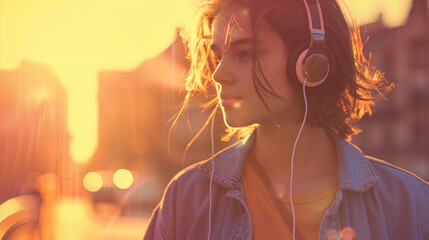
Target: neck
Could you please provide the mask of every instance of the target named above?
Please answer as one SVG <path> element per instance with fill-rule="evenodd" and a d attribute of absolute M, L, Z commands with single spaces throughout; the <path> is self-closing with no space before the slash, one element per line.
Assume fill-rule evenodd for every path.
<path fill-rule="evenodd" d="M 324 185 L 331 185 L 336 178 L 337 172 L 337 159 L 335 146 L 327 134 L 324 129 L 305 125 L 302 131 L 296 146 L 293 163 L 294 186 L 303 186 L 302 191 L 294 189 L 294 193 L 301 194 L 308 193 L 305 189 L 314 189 L 328 187 Z M 283 185 L 283 189 L 289 189 L 289 184 L 291 172 L 291 161 L 293 149 L 301 124 L 299 123 L 291 123 L 287 124 L 282 124 L 281 127 L 261 125 L 256 131 L 255 141 L 252 149 L 253 153 L 267 173 L 273 183 L 279 184 Z"/>

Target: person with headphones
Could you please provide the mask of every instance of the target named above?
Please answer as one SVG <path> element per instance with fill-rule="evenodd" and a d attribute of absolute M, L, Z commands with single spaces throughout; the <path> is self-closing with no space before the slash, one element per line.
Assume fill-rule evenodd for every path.
<path fill-rule="evenodd" d="M 185 168 L 171 180 L 160 203 L 153 213 L 144 239 L 360 239 L 429 239 L 429 184 L 414 175 L 383 161 L 367 156 L 349 141 L 352 136 L 360 131 L 353 125 L 366 114 L 371 114 L 377 97 L 382 97 L 394 87 L 363 57 L 360 33 L 336 0 L 204 0 L 201 5 L 198 24 L 194 35 L 184 39 L 188 46 L 188 56 L 191 62 L 186 85 L 188 93 L 184 106 L 198 93 L 215 93 L 209 104 L 213 104 L 213 111 L 207 123 L 211 121 L 212 133 L 215 113 L 221 109 L 227 129 L 226 140 L 236 135 L 240 140 L 223 151 L 214 154 L 212 138 L 212 158 Z"/>

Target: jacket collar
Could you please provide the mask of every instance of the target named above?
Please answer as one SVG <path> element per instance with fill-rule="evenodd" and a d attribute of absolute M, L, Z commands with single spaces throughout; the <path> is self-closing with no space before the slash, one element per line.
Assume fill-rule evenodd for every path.
<path fill-rule="evenodd" d="M 214 162 L 214 170 L 213 181 L 218 183 L 228 188 L 234 188 L 238 186 L 242 179 L 243 175 L 245 161 L 245 157 L 249 149 L 250 149 L 249 144 L 250 141 L 244 142 L 246 143 L 239 142 L 215 155 L 214 155 L 213 159 L 210 159 L 198 167 L 207 177 L 211 178 L 212 168 Z"/>
<path fill-rule="evenodd" d="M 372 168 L 369 161 L 358 147 L 346 141 L 337 135 L 332 133 L 330 136 L 335 143 L 339 161 L 338 178 L 339 188 L 359 192 L 364 192 L 368 190 L 379 181 Z M 249 140 L 245 143 L 238 143 L 222 151 L 199 166 L 199 168 L 207 177 L 211 178 L 212 166 L 214 162 L 214 170 L 213 181 L 227 188 L 234 188 L 238 186 L 242 180 L 245 161 L 245 157 L 250 147 Z"/>
<path fill-rule="evenodd" d="M 358 192 L 364 192 L 369 190 L 373 186 L 380 180 L 376 175 L 374 171 L 371 166 L 369 161 L 364 154 L 358 147 L 347 141 L 346 141 L 337 135 L 331 134 L 331 136 L 334 140 L 336 146 L 337 154 L 339 162 L 338 173 L 338 178 L 339 188 L 353 191 Z"/>

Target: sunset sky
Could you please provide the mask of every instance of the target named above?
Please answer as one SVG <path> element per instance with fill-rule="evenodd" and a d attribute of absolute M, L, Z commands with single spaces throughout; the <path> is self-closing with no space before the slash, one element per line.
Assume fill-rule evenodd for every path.
<path fill-rule="evenodd" d="M 46 34 L 52 35 L 53 30 L 57 36 L 58 30 L 81 34 L 94 33 L 92 29 L 86 32 L 91 27 L 97 27 L 96 31 L 115 33 L 114 39 L 109 41 L 118 44 L 110 50 L 115 51 L 125 47 L 123 42 L 127 42 L 129 48 L 135 48 L 134 44 L 150 46 L 157 45 L 168 45 L 168 41 L 163 41 L 157 36 L 160 32 L 171 31 L 172 26 L 182 25 L 190 20 L 191 11 L 189 2 L 193 0 L 164 0 L 160 1 L 140 0 L 41 0 L 37 1 L 19 0 L 0 0 L 0 69 L 16 66 L 25 53 L 22 53 L 23 47 L 27 49 L 35 47 L 35 43 L 24 46 L 27 42 L 28 38 L 41 33 L 45 34 L 44 39 L 49 38 Z M 373 21 L 382 13 L 386 24 L 390 26 L 400 25 L 405 19 L 409 10 L 412 0 L 345 0 L 346 5 L 350 6 L 359 22 L 363 24 Z M 82 41 L 91 41 L 85 45 L 89 46 L 94 43 L 100 44 L 96 36 L 101 34 L 90 35 Z M 153 55 L 160 50 L 155 47 L 147 47 L 144 54 Z M 114 62 L 108 64 L 101 64 L 120 68 L 130 63 L 128 62 L 118 63 Z M 139 35 L 143 38 L 130 41 L 123 36 L 128 34 L 132 36 Z M 130 59 L 122 59 L 122 61 L 132 61 L 133 56 L 127 55 Z M 146 37 L 149 31 L 154 38 Z M 40 49 L 40 54 L 44 55 L 44 49 Z M 149 48 L 154 52 L 148 52 Z M 62 40 L 58 38 L 51 40 Z M 106 36 L 102 34 L 100 38 Z M 102 24 L 103 28 L 99 29 Z M 163 38 L 170 41 L 171 39 Z"/>
<path fill-rule="evenodd" d="M 186 24 L 191 19 L 190 0 L 164 0 L 160 1 L 148 0 L 42 0 L 35 1 L 22 0 L 0 0 L 0 70 L 17 68 L 23 59 L 48 65 L 54 72 L 68 92 L 69 104 L 69 130 L 72 136 L 71 145 L 72 157 L 78 162 L 85 163 L 97 146 L 98 105 L 97 100 L 97 71 L 108 69 L 123 70 L 133 69 L 144 60 L 158 55 L 170 45 L 176 36 L 175 29 Z M 348 4 L 361 24 L 374 21 L 381 12 L 387 25 L 394 26 L 402 24 L 407 16 L 412 0 L 349 0 Z"/>

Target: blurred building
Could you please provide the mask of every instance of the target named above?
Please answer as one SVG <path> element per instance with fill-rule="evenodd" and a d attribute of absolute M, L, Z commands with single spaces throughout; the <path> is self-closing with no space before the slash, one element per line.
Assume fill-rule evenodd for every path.
<path fill-rule="evenodd" d="M 26 61 L 22 61 L 16 69 L 0 71 L 0 204 L 11 198 L 30 193 L 36 193 L 35 181 L 42 175 L 48 172 L 57 172 L 61 178 L 67 178 L 70 170 L 68 165 L 70 161 L 69 150 L 69 135 L 67 129 L 67 95 L 64 88 L 47 66 Z"/>
<path fill-rule="evenodd" d="M 396 89 L 386 97 L 390 100 L 377 102 L 375 115 L 366 118 L 361 122 L 361 126 L 364 131 L 359 135 L 354 137 L 352 141 L 362 148 L 365 153 L 393 163 L 411 171 L 425 179 L 429 180 L 429 25 L 428 2 L 424 0 L 414 0 L 407 21 L 401 26 L 391 28 L 385 27 L 381 14 L 377 21 L 362 27 L 362 32 L 370 38 L 364 47 L 367 56 L 372 53 L 371 62 L 384 72 L 387 79 L 397 85 Z"/>
<path fill-rule="evenodd" d="M 168 128 L 167 121 L 175 114 L 168 112 L 173 106 L 178 106 L 184 98 L 178 94 L 183 80 L 183 75 L 187 63 L 184 57 L 184 49 L 179 39 L 161 54 L 153 59 L 146 60 L 135 69 L 130 71 L 102 71 L 99 75 L 99 145 L 96 153 L 89 167 L 95 169 L 103 167 L 107 169 L 125 168 L 148 172 L 156 172 L 159 167 L 163 168 L 167 159 L 166 138 Z"/>
<path fill-rule="evenodd" d="M 134 214 L 138 215 L 139 209 L 146 203 L 150 205 L 145 211 L 151 211 L 158 200 L 167 181 L 178 168 L 179 164 L 174 164 L 169 157 L 167 149 L 168 119 L 175 115 L 170 110 L 182 102 L 183 96 L 179 96 L 180 85 L 183 81 L 183 73 L 187 65 L 183 46 L 179 39 L 174 43 L 159 56 L 142 62 L 137 68 L 130 71 L 100 71 L 99 76 L 99 144 L 97 150 L 88 166 L 89 171 L 104 169 L 113 171 L 121 168 L 134 170 L 136 181 L 144 182 L 143 186 L 133 193 L 129 203 L 133 201 L 139 202 L 132 206 Z M 101 201 L 108 201 L 113 196 L 112 191 L 118 191 L 118 189 L 102 190 L 96 197 Z M 150 183 L 157 184 L 154 188 Z"/>

